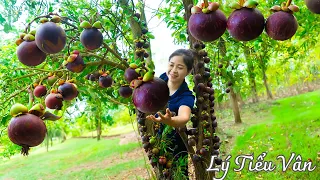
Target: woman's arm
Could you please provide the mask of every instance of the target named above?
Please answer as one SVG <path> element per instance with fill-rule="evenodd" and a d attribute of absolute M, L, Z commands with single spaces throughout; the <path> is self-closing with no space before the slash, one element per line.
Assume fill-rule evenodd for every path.
<path fill-rule="evenodd" d="M 173 127 L 177 128 L 180 127 L 184 127 L 185 125 L 188 121 L 190 119 L 191 111 L 190 107 L 186 106 L 187 105 L 182 105 L 181 107 L 180 105 L 178 112 L 178 116 L 176 116 L 172 117 L 172 114 L 168 108 L 166 109 L 166 113 L 167 114 L 163 115 L 159 112 L 158 113 L 159 117 L 157 118 L 154 117 L 156 116 L 150 115 L 146 117 L 149 121 L 150 120 L 157 122 L 161 122 Z"/>

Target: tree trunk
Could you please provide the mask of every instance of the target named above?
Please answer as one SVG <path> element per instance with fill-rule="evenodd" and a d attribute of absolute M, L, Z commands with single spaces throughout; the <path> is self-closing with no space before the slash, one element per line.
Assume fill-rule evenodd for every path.
<path fill-rule="evenodd" d="M 147 53 L 148 51 L 149 57 L 147 58 L 146 59 L 147 68 L 148 66 L 150 69 L 154 68 L 154 65 L 152 59 L 151 44 L 149 41 L 149 46 L 150 47 L 146 48 Z M 140 11 L 141 15 L 141 20 L 145 21 L 146 22 L 146 26 L 148 27 L 147 23 L 144 9 L 146 7 L 142 6 L 141 7 Z"/>
<path fill-rule="evenodd" d="M 97 140 L 99 141 L 101 138 L 101 122 L 100 118 L 96 120 L 97 122 L 96 130 L 97 132 Z"/>
<path fill-rule="evenodd" d="M 48 153 L 49 145 L 49 133 L 47 131 L 46 142 L 46 149 Z"/>
<path fill-rule="evenodd" d="M 249 84 L 251 88 L 252 98 L 253 103 L 255 103 L 259 101 L 258 99 L 256 87 L 256 84 L 254 71 L 254 67 L 253 63 L 250 58 L 250 52 L 248 47 L 245 47 L 244 52 L 246 59 L 247 65 L 247 69 L 249 81 Z"/>
<path fill-rule="evenodd" d="M 268 99 L 273 99 L 273 97 L 268 85 L 267 81 L 267 77 L 264 69 L 263 71 L 263 76 L 264 86 L 265 86 Z"/>
<path fill-rule="evenodd" d="M 253 102 L 256 103 L 259 101 L 256 88 L 256 83 L 254 77 L 248 77 L 250 78 L 251 90 L 252 94 Z"/>
<path fill-rule="evenodd" d="M 238 112 L 240 112 L 237 98 L 236 93 L 234 92 L 232 87 L 230 87 L 230 94 L 232 90 L 233 95 L 232 93 L 230 97 L 231 100 L 233 105 L 232 108 L 234 114 L 235 122 L 237 123 L 241 123 L 240 113 Z M 219 40 L 219 51 L 223 57 L 226 56 L 226 47 L 224 39 L 221 37 Z M 233 83 L 234 85 L 234 82 Z"/>
<path fill-rule="evenodd" d="M 232 87 L 230 87 L 230 96 L 232 103 L 232 107 L 234 115 L 235 121 L 235 123 L 242 123 L 241 117 L 240 116 L 240 112 L 238 103 L 237 96 Z"/>
<path fill-rule="evenodd" d="M 240 106 L 243 106 L 245 103 L 242 98 L 241 94 L 239 93 L 235 93 L 237 97 L 237 100 L 240 104 Z"/>
<path fill-rule="evenodd" d="M 193 155 L 197 155 L 195 153 L 189 150 L 188 151 L 191 156 L 192 162 L 194 166 L 195 170 L 195 176 L 197 180 L 202 180 L 213 179 L 214 176 L 215 178 L 215 172 L 206 170 L 211 167 L 209 167 L 211 158 L 211 153 L 213 149 L 213 144 L 214 143 L 210 142 L 209 151 L 207 155 L 202 156 L 203 160 L 198 161 L 194 160 Z M 191 13 L 191 8 L 193 5 L 193 0 L 183 0 L 183 4 L 185 12 L 184 17 L 184 18 L 187 22 L 187 26 L 188 28 L 189 17 L 190 19 Z M 199 125 L 198 126 L 198 142 L 195 149 L 200 150 L 202 147 L 202 141 L 205 135 L 204 136 L 203 130 L 203 126 Z M 203 69 L 200 68 L 199 69 L 197 65 L 200 59 L 199 53 L 195 53 L 193 71 L 194 74 L 198 73 L 201 74 L 203 73 Z M 188 35 L 189 45 L 190 49 L 193 49 L 193 43 L 198 42 L 189 32 Z M 208 120 L 210 127 L 208 129 L 210 133 L 214 133 L 215 129 L 212 126 L 212 122 L 215 120 L 212 120 L 210 116 Z M 195 115 L 201 118 L 202 107 L 203 103 L 197 105 L 198 111 Z M 196 93 L 197 99 L 201 93 L 197 92 Z M 204 121 L 200 118 L 199 119 L 199 124 L 203 122 Z M 213 167 L 215 167 L 215 164 L 213 164 Z"/>
<path fill-rule="evenodd" d="M 133 15 L 134 15 L 135 12 L 133 12 L 129 5 L 129 1 L 123 0 L 125 1 L 119 1 L 120 4 L 125 8 L 125 6 L 129 14 L 133 14 L 132 15 L 130 18 L 130 26 L 133 37 L 133 39 L 137 39 L 141 37 L 141 28 L 139 23 L 135 20 Z M 144 59 L 144 60 L 148 67 L 152 67 L 153 63 L 151 59 L 152 52 L 151 51 L 151 46 L 149 43 L 149 48 L 146 49 L 146 50 L 149 54 L 149 58 Z M 152 133 L 153 129 L 153 122 L 151 121 L 147 121 L 146 120 L 145 125 L 147 128 L 147 133 Z M 147 24 L 144 10 L 144 6 L 142 6 L 140 10 L 141 20 L 145 21 L 146 23 L 146 28 L 148 28 Z M 134 58 L 135 59 L 139 59 L 135 53 Z M 137 111 L 136 109 L 136 114 L 141 114 Z M 140 118 L 144 118 L 146 117 L 142 117 Z M 140 131 L 138 131 L 139 133 L 140 135 Z M 144 116 L 146 116 L 145 113 Z"/>

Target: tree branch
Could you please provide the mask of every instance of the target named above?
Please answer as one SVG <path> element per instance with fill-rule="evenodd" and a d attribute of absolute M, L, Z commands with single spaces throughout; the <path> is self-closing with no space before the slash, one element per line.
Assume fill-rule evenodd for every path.
<path fill-rule="evenodd" d="M 29 87 L 30 86 L 26 86 L 26 87 L 18 91 L 11 95 L 2 102 L 0 104 L 3 104 L 8 101 L 12 98 L 16 96 L 22 92 L 28 89 Z"/>
<path fill-rule="evenodd" d="M 65 21 L 65 17 L 61 17 L 61 21 L 62 23 L 70 26 L 74 28 L 74 29 L 78 29 L 78 27 L 77 26 L 70 23 L 66 20 Z"/>
<path fill-rule="evenodd" d="M 101 61 L 98 61 L 86 63 L 86 66 L 93 66 L 104 65 L 104 64 L 113 66 L 114 67 L 119 67 L 120 69 L 124 70 L 127 68 L 122 64 L 117 63 L 104 59 L 101 57 L 95 54 L 91 53 L 87 53 L 87 54 L 82 55 L 85 56 L 93 56 L 97 58 L 101 59 Z"/>
<path fill-rule="evenodd" d="M 19 78 L 15 78 L 11 81 L 15 81 L 23 78 L 30 77 L 36 75 L 40 74 L 39 73 L 39 72 L 35 73 L 29 74 L 23 76 L 17 77 Z"/>
<path fill-rule="evenodd" d="M 46 72 L 55 72 L 64 71 L 68 71 L 66 69 L 51 71 L 53 70 L 49 70 L 37 68 L 18 68 L 14 70 L 32 70 Z"/>
<path fill-rule="evenodd" d="M 107 98 L 111 101 L 115 103 L 120 105 L 129 106 L 128 104 L 122 103 L 116 100 L 115 99 L 108 96 L 104 96 Z"/>
<path fill-rule="evenodd" d="M 103 43 L 104 47 L 108 49 L 107 50 L 113 54 L 115 56 L 127 67 L 129 67 L 129 63 L 128 65 L 127 61 L 123 60 L 125 59 L 122 59 L 120 55 L 112 49 L 105 43 Z"/>
<path fill-rule="evenodd" d="M 29 96 L 29 107 L 27 108 L 31 109 L 34 102 L 34 98 L 33 93 L 31 89 L 31 85 L 29 85 L 27 89 Z"/>
<path fill-rule="evenodd" d="M 28 23 L 25 29 L 24 33 L 28 33 L 29 30 L 30 32 L 30 27 L 32 23 L 38 19 L 45 18 L 49 18 L 50 17 L 49 13 L 48 15 L 39 16 L 33 19 L 32 21 Z"/>

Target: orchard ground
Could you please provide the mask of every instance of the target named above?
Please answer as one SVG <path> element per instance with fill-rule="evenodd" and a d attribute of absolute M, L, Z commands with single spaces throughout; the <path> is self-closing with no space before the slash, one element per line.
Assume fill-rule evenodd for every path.
<path fill-rule="evenodd" d="M 250 104 L 243 106 L 241 111 L 243 123 L 238 125 L 234 123 L 231 110 L 221 110 L 218 113 L 218 135 L 223 143 L 220 149 L 223 159 L 228 155 L 232 155 L 231 166 L 226 179 L 320 179 L 320 162 L 317 153 L 319 153 L 320 135 L 320 91 L 318 90 L 313 92 L 271 101 L 266 101 L 254 104 Z M 23 157 L 19 155 L 14 156 L 12 159 L 1 162 L 0 171 L 0 179 L 103 179 L 149 179 L 148 171 L 150 167 L 144 152 L 140 145 L 139 137 L 133 130 L 133 126 L 130 124 L 124 126 L 111 129 L 107 132 L 107 137 L 103 138 L 99 141 L 91 138 L 76 138 L 69 139 L 63 143 L 54 145 L 47 153 L 44 147 L 36 148 L 30 152 L 29 157 Z M 271 173 L 263 172 L 249 172 L 245 169 L 240 172 L 234 172 L 232 168 L 235 168 L 234 157 L 241 154 L 250 154 L 254 153 L 255 157 L 263 152 L 267 152 L 267 156 L 265 160 L 274 162 L 277 166 L 276 170 Z M 312 172 L 294 172 L 291 164 L 285 173 L 281 171 L 282 167 L 280 163 L 276 158 L 279 155 L 283 155 L 289 159 L 291 151 L 301 155 L 303 161 L 312 161 L 313 166 L 318 167 Z M 220 172 L 218 177 L 223 176 Z M 91 133 L 85 135 L 90 137 Z"/>

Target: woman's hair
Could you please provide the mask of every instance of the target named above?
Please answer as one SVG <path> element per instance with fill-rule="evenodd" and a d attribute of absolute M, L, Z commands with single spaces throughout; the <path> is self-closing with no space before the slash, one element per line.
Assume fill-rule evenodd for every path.
<path fill-rule="evenodd" d="M 188 72 L 189 71 L 192 70 L 194 61 L 193 57 L 194 58 L 193 54 L 190 50 L 184 49 L 178 49 L 172 53 L 169 57 L 169 62 L 171 58 L 175 56 L 182 56 L 184 62 L 187 67 Z"/>

